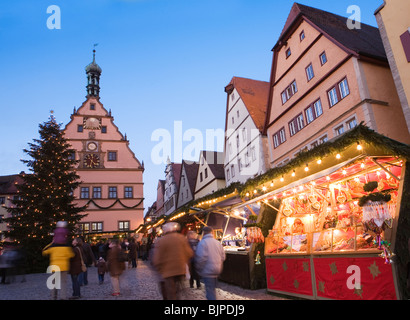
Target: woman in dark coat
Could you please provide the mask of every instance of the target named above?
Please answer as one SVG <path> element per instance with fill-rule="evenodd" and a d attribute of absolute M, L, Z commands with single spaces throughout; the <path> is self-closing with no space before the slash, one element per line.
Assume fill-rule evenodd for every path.
<path fill-rule="evenodd" d="M 128 248 L 129 250 L 128 255 L 129 255 L 128 257 L 131 262 L 132 266 L 132 268 L 136 268 L 137 266 L 136 257 L 137 259 L 137 246 L 135 240 L 135 238 L 131 238 L 129 241 L 129 245 Z"/>
<path fill-rule="evenodd" d="M 73 258 L 71 258 L 70 263 L 70 268 L 69 272 L 71 276 L 72 282 L 73 293 L 71 299 L 77 299 L 81 297 L 80 290 L 80 285 L 78 277 L 83 272 L 82 269 L 81 242 L 83 241 L 79 238 L 75 238 L 72 242 L 74 254 L 75 254 Z"/>

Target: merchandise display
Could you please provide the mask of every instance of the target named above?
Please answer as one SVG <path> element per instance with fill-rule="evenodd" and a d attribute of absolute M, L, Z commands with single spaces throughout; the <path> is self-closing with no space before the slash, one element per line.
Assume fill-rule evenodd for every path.
<path fill-rule="evenodd" d="M 275 196 L 283 200 L 274 226 L 265 240 L 265 255 L 290 254 L 315 254 L 374 251 L 376 252 L 386 248 L 385 230 L 391 229 L 395 216 L 399 182 L 396 178 L 401 176 L 401 164 L 393 159 L 385 159 L 386 171 L 371 162 L 356 163 L 348 167 L 300 186 L 285 191 Z M 388 251 L 384 250 L 388 257 Z"/>

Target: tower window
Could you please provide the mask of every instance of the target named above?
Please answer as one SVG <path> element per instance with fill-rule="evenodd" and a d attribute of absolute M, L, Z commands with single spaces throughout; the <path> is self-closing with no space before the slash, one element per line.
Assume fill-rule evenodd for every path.
<path fill-rule="evenodd" d="M 77 128 L 77 132 L 83 132 L 83 125 L 78 125 Z"/>
<path fill-rule="evenodd" d="M 101 129 L 101 133 L 107 133 L 107 126 L 102 126 Z"/>
<path fill-rule="evenodd" d="M 95 110 L 95 104 L 90 104 L 90 110 Z"/>
<path fill-rule="evenodd" d="M 109 151 L 108 154 L 108 161 L 117 161 L 117 152 L 115 151 Z"/>

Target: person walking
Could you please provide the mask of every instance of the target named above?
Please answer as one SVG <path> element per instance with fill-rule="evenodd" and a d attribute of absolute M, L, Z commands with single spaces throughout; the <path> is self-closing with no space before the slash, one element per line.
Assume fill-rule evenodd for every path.
<path fill-rule="evenodd" d="M 84 238 L 80 237 L 82 241 L 81 242 L 80 248 L 82 249 L 83 259 L 86 266 L 86 270 L 79 275 L 79 282 L 80 286 L 87 285 L 88 285 L 88 268 L 92 266 L 92 265 L 96 266 L 97 263 L 91 248 L 90 244 L 84 241 Z"/>
<path fill-rule="evenodd" d="M 152 259 L 152 265 L 161 277 L 162 285 L 160 283 L 164 300 L 179 300 L 183 281 L 185 278 L 187 264 L 193 255 L 193 250 L 191 249 L 187 240 L 182 234 L 178 233 L 179 228 L 179 224 L 174 222 L 168 222 L 163 227 L 163 231 L 164 235 L 155 242 Z"/>
<path fill-rule="evenodd" d="M 199 243 L 196 251 L 195 260 L 195 266 L 205 285 L 206 297 L 209 300 L 216 300 L 216 295 L 217 277 L 221 274 L 225 257 L 225 253 L 221 243 L 214 238 L 213 234 L 213 230 L 210 226 L 203 227 L 203 238 Z"/>
<path fill-rule="evenodd" d="M 83 267 L 85 267 L 85 265 L 83 261 L 81 245 L 82 241 L 81 238 L 75 238 L 72 242 L 74 254 L 70 261 L 70 267 L 69 272 L 71 276 L 73 293 L 70 299 L 76 299 L 81 298 L 79 278 L 79 276 L 83 271 Z"/>
<path fill-rule="evenodd" d="M 103 257 L 101 257 L 98 259 L 97 266 L 97 270 L 99 283 L 100 285 L 104 283 L 104 280 L 105 274 L 107 271 L 107 267 L 106 262 Z"/>
<path fill-rule="evenodd" d="M 197 233 L 194 231 L 189 231 L 187 235 L 188 241 L 192 250 L 193 250 L 194 254 L 194 255 L 190 260 L 188 266 L 189 266 L 190 278 L 189 280 L 190 284 L 190 288 L 194 288 L 194 282 L 196 282 L 196 287 L 199 289 L 201 286 L 200 281 L 200 277 L 196 269 L 195 264 L 194 258 L 197 247 L 199 242 Z"/>
<path fill-rule="evenodd" d="M 136 239 L 132 237 L 131 239 L 130 237 L 128 249 L 129 250 L 128 255 L 128 257 L 131 262 L 132 269 L 137 267 L 137 246 L 135 240 Z"/>
<path fill-rule="evenodd" d="M 75 253 L 73 252 L 73 248 L 67 244 L 60 244 L 52 242 L 48 245 L 42 250 L 42 256 L 49 256 L 49 266 L 57 266 L 59 269 L 55 272 L 59 272 L 60 280 L 60 300 L 67 300 L 67 275 L 70 269 L 70 259 L 74 257 Z M 54 287 L 51 291 L 51 296 L 54 301 L 58 298 L 58 289 Z"/>
<path fill-rule="evenodd" d="M 120 277 L 125 269 L 125 262 L 120 258 L 121 254 L 121 247 L 118 240 L 114 239 L 109 246 L 109 250 L 107 256 L 108 270 L 110 274 L 113 292 L 112 293 L 113 296 L 120 296 Z"/>

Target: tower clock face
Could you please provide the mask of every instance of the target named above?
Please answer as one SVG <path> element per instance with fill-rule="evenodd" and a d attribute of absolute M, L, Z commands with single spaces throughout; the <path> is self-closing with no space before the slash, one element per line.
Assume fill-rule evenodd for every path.
<path fill-rule="evenodd" d="M 96 154 L 87 154 L 84 158 L 84 163 L 85 167 L 90 168 L 95 168 L 99 167 L 100 163 L 100 159 L 98 155 Z"/>
<path fill-rule="evenodd" d="M 94 142 L 89 142 L 87 145 L 87 149 L 91 151 L 96 151 L 98 147 L 96 143 Z"/>

